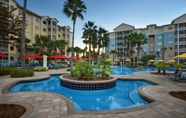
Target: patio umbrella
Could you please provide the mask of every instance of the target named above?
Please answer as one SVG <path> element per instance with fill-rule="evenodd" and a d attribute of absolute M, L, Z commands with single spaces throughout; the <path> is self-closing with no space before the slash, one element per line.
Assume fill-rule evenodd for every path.
<path fill-rule="evenodd" d="M 182 59 L 186 59 L 186 53 L 179 55 L 174 58 Z"/>
<path fill-rule="evenodd" d="M 5 54 L 1 52 L 0 51 L 0 56 L 7 56 L 7 54 Z"/>
<path fill-rule="evenodd" d="M 177 61 L 173 60 L 168 60 L 168 62 L 175 63 Z"/>
<path fill-rule="evenodd" d="M 32 56 L 30 55 L 26 55 L 25 58 L 28 59 L 32 58 Z"/>
<path fill-rule="evenodd" d="M 151 61 L 151 63 L 155 61 L 153 60 L 149 60 L 150 63 Z"/>
<path fill-rule="evenodd" d="M 158 60 L 158 62 L 162 63 L 163 62 L 165 61 L 163 60 Z"/>
<path fill-rule="evenodd" d="M 116 59 L 115 62 L 120 62 L 120 60 L 118 59 Z"/>
<path fill-rule="evenodd" d="M 77 57 L 73 59 L 76 61 L 78 61 L 82 59 L 78 57 Z"/>
<path fill-rule="evenodd" d="M 111 59 L 107 59 L 106 61 L 110 61 L 111 63 Z"/>
<path fill-rule="evenodd" d="M 82 58 L 82 60 L 89 60 L 86 58 Z"/>
<path fill-rule="evenodd" d="M 38 54 L 33 55 L 35 56 L 31 56 L 31 58 L 34 58 L 37 59 L 35 58 L 39 59 L 44 58 Z"/>
<path fill-rule="evenodd" d="M 129 59 L 124 60 L 127 62 L 132 61 Z"/>
<path fill-rule="evenodd" d="M 60 59 L 64 58 L 60 55 L 56 55 L 52 56 L 49 56 L 50 59 Z"/>

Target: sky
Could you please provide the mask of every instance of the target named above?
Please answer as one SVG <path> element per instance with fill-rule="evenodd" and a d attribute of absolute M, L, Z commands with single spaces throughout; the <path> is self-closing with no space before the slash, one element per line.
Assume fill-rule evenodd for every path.
<path fill-rule="evenodd" d="M 90 21 L 94 22 L 95 25 L 100 26 L 104 28 L 110 32 L 113 32 L 113 29 L 123 23 L 131 25 L 135 27 L 136 28 L 145 28 L 147 25 L 152 24 L 157 24 L 157 26 L 159 26 L 169 24 L 176 18 L 186 13 L 186 0 L 84 0 L 87 9 L 86 13 L 83 13 L 84 19 L 84 21 L 77 17 L 75 29 L 75 34 L 74 45 L 83 48 L 86 46 L 82 43 L 82 36 L 83 32 L 82 27 L 83 29 L 84 24 Z M 71 19 L 65 16 L 62 11 L 64 2 L 65 0 L 27 0 L 27 9 L 31 10 L 32 11 L 41 16 L 48 16 L 52 18 L 56 18 L 59 22 L 59 24 L 57 25 L 64 26 L 70 26 L 72 32 L 73 26 Z M 23 1 L 25 0 L 16 0 L 19 4 L 23 6 Z"/>

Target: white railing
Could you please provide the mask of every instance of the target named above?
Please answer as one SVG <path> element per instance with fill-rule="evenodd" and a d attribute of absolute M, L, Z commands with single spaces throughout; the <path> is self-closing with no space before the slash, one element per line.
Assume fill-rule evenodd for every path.
<path fill-rule="evenodd" d="M 178 44 L 177 40 L 174 44 L 176 45 L 181 45 L 185 44 L 186 46 L 186 41 L 179 41 L 179 44 Z"/>

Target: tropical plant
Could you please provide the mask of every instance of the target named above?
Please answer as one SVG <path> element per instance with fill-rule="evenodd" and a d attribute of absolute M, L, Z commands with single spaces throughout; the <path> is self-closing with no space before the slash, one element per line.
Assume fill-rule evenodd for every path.
<path fill-rule="evenodd" d="M 111 63 L 108 61 L 104 60 L 100 60 L 98 64 L 97 65 L 98 70 L 99 68 L 99 72 L 96 72 L 96 76 L 99 78 L 104 79 L 108 79 L 110 76 L 111 71 L 112 73 Z"/>
<path fill-rule="evenodd" d="M 79 61 L 75 63 L 75 69 L 71 70 L 71 76 L 78 77 L 78 79 L 89 80 L 93 79 L 95 76 L 94 71 L 91 64 L 90 64 L 86 61 Z"/>
<path fill-rule="evenodd" d="M 79 57 L 79 53 L 81 53 L 81 48 L 77 46 L 74 48 L 74 52 L 76 53 L 76 57 Z"/>
<path fill-rule="evenodd" d="M 159 63 L 155 63 L 154 66 L 156 66 L 158 69 L 158 73 L 160 73 L 161 64 Z"/>
<path fill-rule="evenodd" d="M 176 75 L 178 73 L 179 69 L 180 68 L 184 66 L 183 64 L 175 64 L 172 66 L 176 68 L 175 73 Z"/>
<path fill-rule="evenodd" d="M 85 30 L 83 32 L 83 38 L 84 36 L 86 40 L 87 38 L 89 45 L 89 57 L 88 55 L 89 59 L 89 64 L 90 62 L 90 57 L 91 51 L 91 47 L 92 43 L 91 45 L 93 39 L 95 39 L 95 34 L 96 36 L 97 28 L 96 30 L 97 26 L 93 24 L 95 23 L 94 22 L 88 21 L 89 22 L 85 23 L 83 28 L 81 29 Z"/>
<path fill-rule="evenodd" d="M 63 51 L 65 48 L 65 47 L 68 43 L 64 40 L 57 40 L 55 41 L 55 45 L 60 51 L 61 55 L 65 55 L 65 53 L 63 53 Z"/>
<path fill-rule="evenodd" d="M 133 37 L 135 41 L 134 41 L 137 46 L 137 57 L 141 56 L 140 55 L 141 49 L 141 45 L 143 45 L 147 44 L 147 40 L 149 40 L 144 36 L 146 35 L 141 33 L 137 34 L 136 31 L 133 35 Z M 137 58 L 137 66 L 139 61 L 138 59 L 140 58 Z"/>
<path fill-rule="evenodd" d="M 150 60 L 154 60 L 156 56 L 154 55 L 146 55 L 142 57 L 141 60 L 143 63 L 146 63 Z"/>
<path fill-rule="evenodd" d="M 82 19 L 82 20 L 84 19 L 83 14 L 84 13 L 86 13 L 86 9 L 87 9 L 84 3 L 84 1 L 80 0 L 68 0 L 66 2 L 65 0 L 63 7 L 64 7 L 63 9 L 63 13 L 69 18 L 71 17 L 72 22 L 73 20 L 73 28 L 72 43 L 72 55 L 71 53 L 72 57 L 72 63 L 71 61 L 72 65 L 71 68 L 73 68 L 74 51 L 74 38 L 75 30 L 76 18 L 78 18 L 78 17 Z"/>
<path fill-rule="evenodd" d="M 113 54 L 113 65 L 114 63 L 115 54 L 118 52 L 116 50 L 112 50 L 111 49 L 110 54 Z"/>
<path fill-rule="evenodd" d="M 166 64 L 162 64 L 164 63 L 160 64 L 160 68 L 163 68 L 163 74 L 166 74 L 166 68 L 170 66 L 171 65 Z"/>
<path fill-rule="evenodd" d="M 22 55 L 21 44 L 21 39 L 17 39 L 16 41 L 18 49 L 20 50 L 20 57 Z M 26 55 L 26 51 L 28 47 L 28 44 L 32 41 L 30 39 L 26 38 L 25 39 L 25 53 Z"/>
<path fill-rule="evenodd" d="M 160 54 L 160 51 L 156 51 L 156 55 L 157 55 L 159 61 Z"/>
<path fill-rule="evenodd" d="M 163 53 L 164 56 L 164 53 L 167 49 L 167 47 L 163 47 L 162 49 L 161 47 L 161 50 Z"/>

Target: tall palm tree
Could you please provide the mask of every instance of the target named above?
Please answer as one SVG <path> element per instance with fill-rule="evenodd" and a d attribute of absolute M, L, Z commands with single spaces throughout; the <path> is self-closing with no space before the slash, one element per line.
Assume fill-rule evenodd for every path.
<path fill-rule="evenodd" d="M 90 59 L 91 47 L 91 43 L 94 37 L 96 32 L 97 32 L 97 28 L 96 30 L 97 26 L 93 24 L 95 23 L 94 22 L 88 21 L 89 22 L 85 23 L 83 28 L 82 29 L 84 30 L 83 34 L 86 34 L 89 44 L 89 62 L 90 64 Z"/>
<path fill-rule="evenodd" d="M 69 18 L 71 17 L 72 22 L 73 20 L 73 29 L 72 44 L 72 64 L 71 68 L 73 68 L 74 51 L 74 38 L 75 30 L 76 18 L 78 17 L 82 19 L 82 20 L 84 19 L 83 14 L 84 13 L 86 13 L 86 9 L 87 9 L 84 3 L 84 1 L 80 0 L 68 0 L 64 2 L 63 9 L 63 13 Z"/>
<path fill-rule="evenodd" d="M 55 45 L 60 51 L 61 55 L 64 55 L 63 51 L 65 48 L 65 47 L 68 43 L 64 40 L 57 40 L 55 41 Z"/>
<path fill-rule="evenodd" d="M 28 45 L 31 41 L 30 39 L 26 38 L 25 39 L 25 55 L 26 53 L 26 52 Z M 21 49 L 21 43 L 22 45 L 21 40 L 22 39 L 17 39 L 16 41 L 18 49 Z M 22 49 L 20 52 L 20 58 L 22 54 Z"/>
<path fill-rule="evenodd" d="M 117 53 L 120 58 L 120 60 L 123 60 L 123 56 L 127 55 L 123 52 L 119 52 Z"/>
<path fill-rule="evenodd" d="M 52 48 L 50 47 L 51 45 L 51 40 L 48 36 L 44 36 L 40 35 L 42 36 L 37 36 L 35 37 L 35 41 L 34 45 L 40 47 L 41 51 L 40 49 L 40 53 L 45 54 L 47 52 L 47 48 Z"/>
<path fill-rule="evenodd" d="M 147 44 L 147 40 L 148 40 L 145 36 L 145 34 L 141 33 L 138 34 L 136 33 L 133 34 L 134 38 L 133 36 L 134 40 L 134 41 L 137 46 L 137 66 L 138 64 L 139 58 L 141 50 L 141 45 Z"/>
<path fill-rule="evenodd" d="M 76 53 L 76 57 L 79 57 L 79 53 L 81 53 L 81 48 L 77 46 L 74 48 L 74 52 Z"/>
<path fill-rule="evenodd" d="M 115 54 L 118 52 L 116 50 L 112 50 L 111 49 L 110 54 L 113 54 L 113 64 L 114 66 L 114 62 Z"/>
<path fill-rule="evenodd" d="M 21 54 L 22 61 L 21 68 L 24 69 L 25 69 L 25 30 L 26 26 L 25 28 L 26 13 L 27 0 L 24 0 L 23 13 L 22 27 L 21 40 L 21 44 L 22 56 Z"/>
<path fill-rule="evenodd" d="M 124 39 L 124 46 L 127 46 L 127 55 L 130 59 L 131 57 L 130 51 L 131 47 L 130 49 L 131 45 L 130 47 L 131 44 L 131 41 L 133 37 L 131 36 L 133 35 L 129 34 L 125 36 Z"/>

